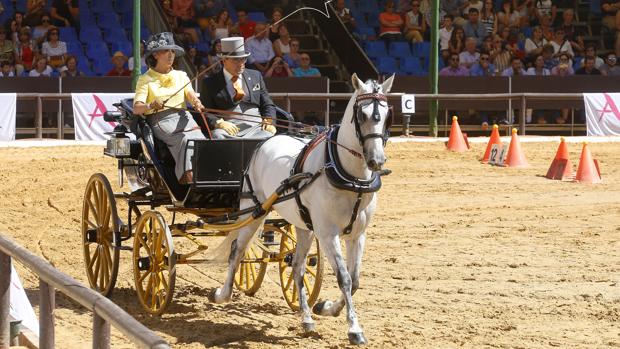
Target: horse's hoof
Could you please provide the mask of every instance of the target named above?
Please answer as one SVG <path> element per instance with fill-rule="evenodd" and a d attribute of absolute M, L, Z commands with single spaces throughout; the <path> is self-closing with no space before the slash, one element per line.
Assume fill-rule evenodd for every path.
<path fill-rule="evenodd" d="M 367 344 L 367 341 L 363 333 L 361 332 L 359 333 L 348 333 L 348 336 L 350 344 L 355 345 L 363 345 Z"/>
<path fill-rule="evenodd" d="M 212 303 L 216 303 L 216 294 L 218 289 L 216 288 L 210 291 L 207 296 L 208 300 Z"/>
<path fill-rule="evenodd" d="M 305 334 L 310 334 L 315 332 L 315 330 L 316 326 L 314 322 L 305 322 L 303 323 L 302 324 L 303 330 Z"/>
<path fill-rule="evenodd" d="M 222 297 L 221 294 L 221 290 L 220 288 L 216 288 L 210 291 L 207 297 L 211 303 L 222 304 L 220 303 L 225 303 L 227 300 Z"/>
<path fill-rule="evenodd" d="M 319 302 L 314 305 L 312 309 L 313 313 L 317 315 L 321 315 L 323 316 L 330 315 L 327 310 L 331 307 L 332 303 L 332 302 L 328 300 L 320 302 Z"/>

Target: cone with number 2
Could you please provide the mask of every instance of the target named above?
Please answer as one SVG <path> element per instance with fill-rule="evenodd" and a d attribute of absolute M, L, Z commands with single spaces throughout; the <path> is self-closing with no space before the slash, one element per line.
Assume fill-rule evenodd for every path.
<path fill-rule="evenodd" d="M 501 149 L 502 142 L 499 133 L 498 129 L 498 125 L 493 125 L 493 127 L 489 141 L 487 145 L 487 147 L 483 157 L 481 161 L 482 163 L 486 163 L 488 162 L 492 147 L 494 144 L 498 144 Z"/>
<path fill-rule="evenodd" d="M 529 165 L 526 159 L 520 144 L 517 133 L 517 129 L 513 127 L 511 141 L 509 147 L 508 154 L 505 162 L 505 166 L 519 168 L 528 167 Z"/>

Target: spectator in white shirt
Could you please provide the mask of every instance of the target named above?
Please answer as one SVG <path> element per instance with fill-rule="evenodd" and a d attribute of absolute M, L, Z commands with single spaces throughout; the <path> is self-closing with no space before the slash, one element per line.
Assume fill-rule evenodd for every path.
<path fill-rule="evenodd" d="M 38 59 L 34 69 L 33 69 L 29 72 L 29 76 L 32 77 L 50 77 L 53 71 L 53 70 L 47 63 L 47 59 L 44 57 L 42 57 Z"/>
<path fill-rule="evenodd" d="M 476 63 L 478 62 L 480 57 L 480 53 L 476 52 L 476 39 L 472 37 L 468 37 L 465 42 L 465 50 L 459 54 L 460 64 L 465 67 L 469 69 Z"/>
<path fill-rule="evenodd" d="M 272 42 L 268 39 L 265 23 L 258 23 L 255 28 L 255 35 L 247 40 L 246 46 L 247 50 L 251 54 L 248 58 L 249 68 L 254 68 L 262 73 L 263 73 L 268 69 L 268 65 L 270 61 L 275 55 L 273 48 Z"/>

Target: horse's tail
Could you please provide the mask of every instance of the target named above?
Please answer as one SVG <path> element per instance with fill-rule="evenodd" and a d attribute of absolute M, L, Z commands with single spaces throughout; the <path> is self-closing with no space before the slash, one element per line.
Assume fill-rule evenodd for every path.
<path fill-rule="evenodd" d="M 232 247 L 233 242 L 237 240 L 239 236 L 239 230 L 229 232 L 224 240 L 213 250 L 211 258 L 207 258 L 212 262 L 226 264 L 224 263 L 228 263 Z M 260 233 L 259 234 L 255 233 L 251 238 L 250 243 L 246 246 L 252 246 L 262 230 L 263 230 L 263 226 L 261 225 L 257 232 Z"/>

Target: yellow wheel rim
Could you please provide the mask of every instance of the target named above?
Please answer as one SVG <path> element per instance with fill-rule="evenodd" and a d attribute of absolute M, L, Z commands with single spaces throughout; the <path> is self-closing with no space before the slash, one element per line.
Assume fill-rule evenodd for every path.
<path fill-rule="evenodd" d="M 281 286 L 285 299 L 291 309 L 294 311 L 299 311 L 299 292 L 293 278 L 292 271 L 293 271 L 292 264 L 296 249 L 296 232 L 294 226 L 290 225 L 283 228 L 279 254 L 280 258 L 279 265 L 279 270 Z M 306 269 L 304 275 L 304 291 L 308 298 L 308 302 L 309 306 L 313 306 L 319 295 L 322 281 L 323 267 L 322 256 L 319 245 L 318 240 L 315 238 L 309 251 L 305 264 Z"/>
<path fill-rule="evenodd" d="M 176 259 L 173 251 L 171 235 L 160 213 L 153 211 L 148 211 L 139 218 L 135 231 L 133 252 L 134 278 L 136 291 L 141 304 L 147 313 L 154 315 L 161 315 L 170 303 L 173 295 L 176 273 L 175 263 Z"/>
<path fill-rule="evenodd" d="M 81 230 L 85 268 L 90 287 L 105 296 L 109 296 L 114 288 L 117 278 L 119 263 L 119 253 L 120 241 L 118 233 L 119 229 L 119 221 L 114 196 L 109 182 L 103 174 L 97 173 L 92 175 L 87 184 L 84 197 L 82 212 Z"/>
<path fill-rule="evenodd" d="M 267 262 L 262 259 L 267 256 L 265 256 L 263 251 L 259 247 L 252 243 L 247 249 L 245 253 L 244 258 L 241 262 L 235 274 L 234 282 L 237 288 L 248 296 L 252 296 L 259 290 L 265 275 L 267 267 Z"/>

